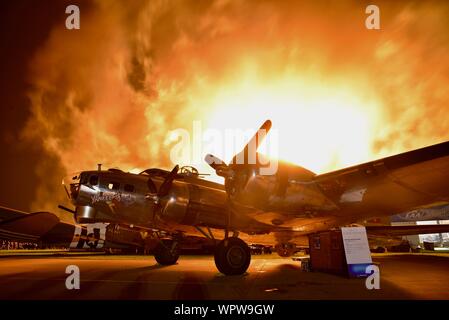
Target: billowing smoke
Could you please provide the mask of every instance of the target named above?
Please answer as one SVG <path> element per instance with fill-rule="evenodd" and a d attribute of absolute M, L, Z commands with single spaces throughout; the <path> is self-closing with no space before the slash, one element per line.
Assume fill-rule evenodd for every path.
<path fill-rule="evenodd" d="M 179 128 L 191 129 L 192 121 L 199 120 L 207 127 L 255 128 L 269 117 L 279 131 L 280 157 L 320 172 L 439 142 L 448 138 L 449 119 L 446 115 L 449 94 L 447 90 L 449 71 L 448 49 L 449 45 L 449 4 L 438 2 L 377 3 L 381 11 L 381 30 L 366 30 L 365 25 L 365 8 L 370 3 L 336 1 L 323 3 L 275 1 L 105 1 L 96 1 L 89 9 L 81 8 L 81 30 L 68 30 L 62 25 L 56 27 L 30 64 L 30 79 L 34 85 L 29 95 L 32 102 L 32 115 L 22 133 L 26 142 L 44 146 L 47 154 L 35 166 L 41 181 L 32 209 L 55 211 L 55 204 L 67 201 L 60 185 L 63 176 L 81 170 L 92 169 L 99 163 L 128 170 L 151 167 L 171 168 L 170 149 L 176 142 L 168 138 L 169 131 Z"/>

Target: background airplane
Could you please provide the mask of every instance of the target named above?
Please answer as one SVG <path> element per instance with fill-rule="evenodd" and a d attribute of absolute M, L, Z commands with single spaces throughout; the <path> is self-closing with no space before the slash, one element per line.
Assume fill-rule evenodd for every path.
<path fill-rule="evenodd" d="M 139 231 L 120 226 L 107 223 L 97 223 L 84 225 L 72 224 L 60 221 L 56 214 L 48 212 L 40 212 L 28 213 L 3 207 L 0 207 L 0 239 L 11 241 L 37 243 L 42 247 L 81 249 L 113 249 L 134 250 L 143 247 L 143 241 Z"/>
<path fill-rule="evenodd" d="M 151 248 L 155 247 L 157 243 L 144 232 L 138 229 L 134 229 L 123 225 L 107 223 L 95 223 L 83 224 L 69 223 L 61 221 L 56 214 L 49 212 L 39 212 L 29 213 L 0 206 L 0 240 L 6 240 L 11 242 L 28 243 L 38 244 L 38 248 L 61 248 L 75 250 L 102 251 L 113 253 L 147 254 Z M 181 251 L 191 251 L 208 252 L 213 248 L 213 243 L 202 237 L 184 237 L 181 246 Z"/>

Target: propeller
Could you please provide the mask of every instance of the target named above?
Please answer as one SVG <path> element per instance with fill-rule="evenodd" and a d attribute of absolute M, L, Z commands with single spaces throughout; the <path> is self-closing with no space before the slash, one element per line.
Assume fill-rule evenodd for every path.
<path fill-rule="evenodd" d="M 232 169 L 219 158 L 213 155 L 209 154 L 208 153 L 205 157 L 205 161 L 216 171 L 216 174 L 225 178 L 231 174 L 231 173 L 228 171 Z"/>
<path fill-rule="evenodd" d="M 225 230 L 225 238 L 228 238 L 228 231 L 231 225 L 232 212 L 234 211 L 233 204 L 231 200 L 231 196 L 235 191 L 234 182 L 238 177 L 238 173 L 246 169 L 249 164 L 257 164 L 257 149 L 264 140 L 272 125 L 271 120 L 266 120 L 245 146 L 242 151 L 238 153 L 234 156 L 229 164 L 227 164 L 219 158 L 211 154 L 207 154 L 205 157 L 205 161 L 215 170 L 216 174 L 225 178 L 225 186 L 227 197 L 227 210 L 228 208 L 227 226 Z"/>
<path fill-rule="evenodd" d="M 216 174 L 223 177 L 232 179 L 236 172 L 240 169 L 246 168 L 249 164 L 253 163 L 253 164 L 257 163 L 257 150 L 260 145 L 266 137 L 266 135 L 269 131 L 271 129 L 272 123 L 270 120 L 266 120 L 259 129 L 249 141 L 245 146 L 242 151 L 236 154 L 228 165 L 221 159 L 211 154 L 207 154 L 205 157 L 205 161 L 216 171 Z"/>
<path fill-rule="evenodd" d="M 179 169 L 179 165 L 176 165 L 172 170 L 165 178 L 162 184 L 160 186 L 158 191 L 156 186 L 150 177 L 147 181 L 147 185 L 150 193 L 146 195 L 146 198 L 153 201 L 155 205 L 153 212 L 153 221 L 157 213 L 159 213 L 161 206 L 160 208 L 161 199 L 168 195 L 172 186 L 174 179 L 175 179 Z"/>
<path fill-rule="evenodd" d="M 175 178 L 177 174 L 179 169 L 179 165 L 176 165 L 165 179 L 160 187 L 158 192 L 158 196 L 161 197 L 166 196 L 169 192 L 171 188 L 173 181 Z"/>

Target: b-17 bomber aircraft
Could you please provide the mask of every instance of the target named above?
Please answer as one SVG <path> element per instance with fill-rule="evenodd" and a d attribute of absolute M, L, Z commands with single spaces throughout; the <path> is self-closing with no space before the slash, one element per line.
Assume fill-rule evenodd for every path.
<path fill-rule="evenodd" d="M 158 263 L 165 265 L 175 264 L 178 259 L 180 245 L 186 237 L 203 237 L 216 242 L 214 257 L 217 270 L 227 275 L 236 275 L 245 273 L 251 261 L 250 249 L 244 240 L 275 245 L 280 256 L 290 256 L 295 252 L 296 246 L 311 234 L 353 224 L 376 217 L 384 217 L 399 213 L 404 213 L 435 204 L 447 204 L 449 200 L 449 141 L 439 144 L 323 174 L 318 175 L 302 167 L 280 161 L 276 172 L 267 174 L 261 154 L 256 153 L 255 161 L 251 161 L 250 149 L 256 150 L 271 127 L 271 121 L 267 120 L 239 154 L 228 165 L 213 155 L 207 155 L 205 161 L 226 181 L 224 185 L 204 180 L 195 168 L 175 166 L 171 172 L 159 169 L 148 169 L 138 174 L 127 173 L 117 169 L 84 171 L 70 178 L 66 191 L 76 209 L 61 208 L 73 213 L 77 224 L 105 223 L 139 232 L 153 252 Z M 383 226 L 367 227 L 367 232 L 382 235 L 399 235 L 435 232 L 448 232 L 449 225 L 431 226 Z"/>
<path fill-rule="evenodd" d="M 215 263 L 219 271 L 227 275 L 243 274 L 250 264 L 250 251 L 248 245 L 238 236 L 270 235 L 278 247 L 290 249 L 296 240 L 309 234 L 355 223 L 360 220 L 406 212 L 429 204 L 449 201 L 449 142 L 443 143 L 328 173 L 317 175 L 302 167 L 280 162 L 274 174 L 262 174 L 263 165 L 258 161 L 259 153 L 254 164 L 248 162 L 251 145 L 257 149 L 264 136 L 258 132 L 269 132 L 272 122 L 268 120 L 229 165 L 212 155 L 206 156 L 206 160 L 219 175 L 225 178 L 224 188 L 219 184 L 199 179 L 197 170 L 188 167 L 181 170 L 176 165 L 171 172 L 155 169 L 148 169 L 139 174 L 126 173 L 116 170 L 83 172 L 70 182 L 69 195 L 76 208 L 73 212 L 78 223 L 108 222 L 126 225 L 141 230 L 152 237 L 158 237 L 159 231 L 164 231 L 155 250 L 155 258 L 159 263 L 167 265 L 176 263 L 179 255 L 178 246 L 184 236 L 193 235 L 203 235 L 217 240 L 215 252 Z M 217 234 L 211 230 L 224 230 L 223 234 L 218 243 Z M 238 163 L 237 159 L 244 159 L 243 163 Z M 289 250 L 281 250 L 287 256 Z"/>

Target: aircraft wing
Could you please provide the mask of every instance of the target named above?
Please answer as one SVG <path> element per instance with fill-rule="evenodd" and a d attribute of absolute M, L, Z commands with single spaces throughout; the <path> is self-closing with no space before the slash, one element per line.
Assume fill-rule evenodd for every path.
<path fill-rule="evenodd" d="M 346 175 L 363 170 L 367 174 L 366 170 L 377 166 L 384 165 L 390 170 L 404 167 L 423 162 L 432 160 L 443 157 L 449 156 L 449 141 L 414 150 L 395 155 L 354 166 L 319 175 L 316 176 L 317 179 L 327 178 Z"/>
<path fill-rule="evenodd" d="M 444 233 L 449 232 L 449 224 L 442 224 L 438 225 L 412 225 L 390 226 L 366 226 L 366 229 L 369 236 L 389 237 L 390 236 L 401 236 L 410 235 L 423 234 Z"/>
<path fill-rule="evenodd" d="M 388 157 L 332 172 L 315 176 L 314 179 L 324 194 L 338 206 L 346 217 L 385 216 L 408 211 L 419 205 L 436 203 L 449 200 L 448 188 L 449 184 L 449 141 L 446 142 Z"/>
<path fill-rule="evenodd" d="M 17 241 L 37 241 L 61 222 L 55 214 L 48 212 L 43 212 L 27 213 L 3 207 L 0 207 L 0 238 L 3 239 Z"/>

